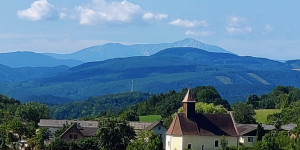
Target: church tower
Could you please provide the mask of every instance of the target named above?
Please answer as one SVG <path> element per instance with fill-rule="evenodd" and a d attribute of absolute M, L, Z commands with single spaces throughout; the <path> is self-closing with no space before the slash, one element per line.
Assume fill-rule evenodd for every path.
<path fill-rule="evenodd" d="M 195 104 L 196 102 L 193 96 L 190 88 L 189 88 L 182 102 L 183 104 L 183 111 L 187 118 L 193 118 L 195 114 Z"/>

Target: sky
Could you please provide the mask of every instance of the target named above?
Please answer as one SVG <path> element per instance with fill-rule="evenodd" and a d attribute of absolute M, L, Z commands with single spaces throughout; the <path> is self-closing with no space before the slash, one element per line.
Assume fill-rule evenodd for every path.
<path fill-rule="evenodd" d="M 62 54 L 71 53 L 90 46 L 99 45 L 111 42 L 126 44 L 155 43 L 168 43 L 173 42 L 187 38 L 192 38 L 208 44 L 219 46 L 238 55 L 249 56 L 262 57 L 279 60 L 300 59 L 300 13 L 299 8 L 300 4 L 299 0 L 201 0 L 129 0 L 125 1 L 107 0 L 0 0 L 0 53 L 18 51 L 31 51 L 41 53 L 58 53 Z"/>

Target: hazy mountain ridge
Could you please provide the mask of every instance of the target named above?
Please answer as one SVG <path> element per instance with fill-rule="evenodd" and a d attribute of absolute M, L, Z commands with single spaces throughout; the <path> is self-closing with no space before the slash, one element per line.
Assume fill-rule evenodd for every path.
<path fill-rule="evenodd" d="M 263 58 L 247 57 L 243 57 L 232 54 L 224 53 L 215 53 L 193 48 L 171 48 L 159 52 L 151 56 L 142 56 L 111 59 L 103 61 L 86 63 L 78 66 L 73 67 L 53 77 L 19 83 L 15 82 L 7 84 L 0 84 L 0 93 L 19 98 L 29 97 L 33 95 L 50 95 L 78 100 L 94 96 L 116 93 L 130 92 L 132 80 L 134 80 L 134 91 L 153 93 L 159 93 L 171 90 L 179 90 L 183 88 L 208 85 L 214 86 L 220 93 L 222 97 L 231 102 L 245 100 L 248 95 L 253 94 L 260 94 L 268 92 L 277 85 L 292 85 L 300 88 L 300 72 L 293 70 L 290 64 L 280 62 Z"/>
<path fill-rule="evenodd" d="M 229 53 L 231 52 L 225 50 L 222 48 L 216 46 L 203 43 L 193 39 L 188 38 L 183 40 L 172 43 L 149 44 L 140 44 L 128 45 L 124 45 L 117 43 L 109 43 L 102 45 L 98 46 L 94 46 L 87 48 L 81 50 L 70 54 L 47 54 L 47 55 L 60 59 L 74 59 L 84 61 L 84 62 L 99 61 L 115 58 L 120 58 L 136 56 L 148 56 L 156 53 L 163 49 L 175 47 L 190 47 L 197 48 L 212 52 L 225 53 Z"/>
<path fill-rule="evenodd" d="M 52 67 L 57 66 L 64 65 L 72 67 L 83 63 L 82 61 L 69 59 L 57 59 L 46 55 L 27 51 L 22 51 L 24 52 L 16 52 L 4 53 L 0 53 L 0 64 L 2 64 L 13 68 L 22 67 Z"/>
<path fill-rule="evenodd" d="M 25 67 L 13 68 L 3 65 L 0 64 L 0 81 L 10 82 L 11 81 L 24 81 L 34 79 L 45 78 L 55 76 L 60 73 L 65 71 L 69 69 L 71 67 L 65 66 L 47 67 Z"/>

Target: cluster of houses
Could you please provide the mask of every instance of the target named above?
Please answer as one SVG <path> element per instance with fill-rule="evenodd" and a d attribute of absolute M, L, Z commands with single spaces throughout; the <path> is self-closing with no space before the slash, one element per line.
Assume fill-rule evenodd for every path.
<path fill-rule="evenodd" d="M 209 150 L 221 149 L 221 139 L 224 138 L 228 141 L 228 146 L 237 146 L 241 145 L 250 146 L 254 146 L 257 139 L 256 132 L 257 134 L 257 124 L 236 124 L 232 115 L 233 114 L 199 114 L 195 112 L 195 104 L 196 102 L 192 95 L 190 88 L 182 101 L 184 113 L 177 113 L 168 129 L 160 122 L 129 122 L 129 125 L 135 130 L 137 134 L 142 130 L 152 130 L 161 137 L 163 144 L 165 150 L 181 150 L 186 149 Z M 53 133 L 65 124 L 72 124 L 66 131 L 59 136 L 63 141 L 68 142 L 86 137 L 95 136 L 98 126 L 98 121 L 85 121 L 63 120 L 53 120 L 41 119 L 39 125 L 42 127 L 46 127 Z M 281 127 L 282 130 L 290 131 L 297 125 L 293 124 L 289 124 Z M 263 125 L 264 131 L 269 132 L 276 128 L 272 125 Z M 50 142 L 55 138 L 52 136 L 48 142 Z"/>

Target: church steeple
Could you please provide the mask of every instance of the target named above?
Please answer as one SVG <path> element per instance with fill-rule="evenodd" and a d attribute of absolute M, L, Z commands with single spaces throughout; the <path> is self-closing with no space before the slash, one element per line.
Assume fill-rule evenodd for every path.
<path fill-rule="evenodd" d="M 195 114 L 195 104 L 196 102 L 193 96 L 190 88 L 189 88 L 182 102 L 183 104 L 183 111 L 187 118 L 192 118 Z"/>

